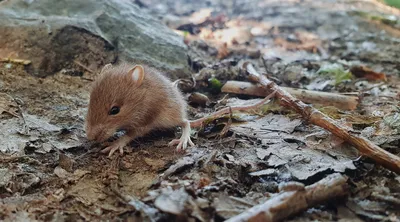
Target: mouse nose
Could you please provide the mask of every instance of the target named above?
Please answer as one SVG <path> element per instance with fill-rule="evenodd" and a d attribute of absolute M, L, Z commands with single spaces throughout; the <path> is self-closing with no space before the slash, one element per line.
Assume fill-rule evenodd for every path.
<path fill-rule="evenodd" d="M 93 140 L 97 140 L 98 136 L 99 138 L 99 132 L 98 134 L 95 130 L 91 130 L 90 129 L 86 130 L 87 139 L 92 141 Z"/>
<path fill-rule="evenodd" d="M 104 138 L 103 138 L 105 133 L 104 130 L 98 129 L 96 130 L 90 130 L 87 134 L 87 138 L 90 140 L 98 142 L 103 142 Z"/>
<path fill-rule="evenodd" d="M 94 134 L 92 133 L 87 132 L 86 135 L 87 135 L 87 139 L 90 140 L 94 140 L 95 138 Z"/>

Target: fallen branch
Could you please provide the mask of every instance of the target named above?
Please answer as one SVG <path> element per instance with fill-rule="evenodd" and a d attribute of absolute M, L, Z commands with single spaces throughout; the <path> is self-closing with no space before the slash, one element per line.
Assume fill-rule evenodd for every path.
<path fill-rule="evenodd" d="M 309 208 L 317 205 L 321 203 L 325 203 L 330 200 L 346 196 L 348 192 L 347 189 L 347 178 L 339 174 L 333 174 L 312 185 L 304 187 L 304 184 L 295 183 L 296 187 L 289 183 L 287 187 L 280 188 L 280 193 L 270 199 L 264 203 L 253 207 L 238 215 L 226 220 L 228 222 L 257 221 L 273 222 L 277 221 L 281 221 L 289 217 L 297 214 Z"/>
<path fill-rule="evenodd" d="M 249 75 L 250 82 L 258 83 L 268 92 L 275 92 L 275 96 L 280 100 L 281 104 L 294 110 L 310 123 L 316 125 L 325 129 L 353 146 L 364 155 L 372 159 L 382 166 L 395 172 L 400 174 L 400 157 L 384 150 L 367 139 L 361 136 L 353 135 L 347 130 L 343 128 L 335 121 L 319 111 L 312 107 L 307 105 L 294 97 L 263 75 L 261 75 L 256 71 L 251 63 L 245 62 L 242 67 Z"/>
<path fill-rule="evenodd" d="M 358 97 L 352 96 L 347 96 L 339 94 L 325 92 L 297 89 L 286 87 L 279 87 L 283 90 L 287 91 L 287 92 L 303 102 L 313 104 L 317 104 L 327 106 L 334 106 L 340 109 L 345 110 L 353 110 L 357 108 L 358 102 Z M 221 91 L 225 93 L 231 93 L 248 95 L 259 96 L 266 97 L 264 96 L 268 95 L 268 90 L 262 87 L 248 82 L 234 81 L 229 81 L 222 87 Z"/>
<path fill-rule="evenodd" d="M 263 105 L 274 96 L 275 92 L 272 92 L 259 102 L 255 104 L 246 106 L 238 106 L 226 107 L 209 115 L 196 120 L 191 120 L 189 125 L 193 128 L 202 127 L 203 123 L 209 120 L 215 119 L 225 114 L 230 114 L 234 111 L 246 111 L 259 108 L 259 107 Z"/>

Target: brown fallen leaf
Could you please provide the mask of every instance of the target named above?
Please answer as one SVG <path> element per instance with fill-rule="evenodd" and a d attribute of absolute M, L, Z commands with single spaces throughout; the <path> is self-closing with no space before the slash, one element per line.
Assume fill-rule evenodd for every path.
<path fill-rule="evenodd" d="M 251 31 L 251 27 L 243 26 L 244 25 L 238 26 L 232 23 L 232 27 L 224 29 L 216 30 L 213 32 L 213 36 L 216 41 L 223 42 L 227 43 L 229 47 L 230 46 L 240 44 L 244 44 L 252 39 Z"/>
<path fill-rule="evenodd" d="M 103 184 L 99 182 L 88 177 L 83 177 L 82 179 L 78 180 L 75 184 L 70 187 L 65 195 L 69 197 L 73 197 L 74 198 L 85 206 L 92 206 L 97 203 L 100 201 L 98 200 L 103 200 L 106 198 L 106 194 L 103 192 L 104 186 Z"/>
<path fill-rule="evenodd" d="M 15 102 L 13 98 L 9 95 L 5 93 L 0 93 L 0 114 L 4 113 L 4 112 L 9 114 L 15 117 L 19 117 L 18 112 L 19 111 L 18 106 Z"/>
<path fill-rule="evenodd" d="M 60 152 L 59 155 L 59 166 L 63 169 L 69 172 L 72 172 L 73 170 L 74 161 L 68 156 Z"/>
<path fill-rule="evenodd" d="M 319 49 L 320 51 L 320 46 L 321 42 L 319 41 L 302 42 L 298 43 L 290 42 L 282 38 L 279 37 L 275 39 L 274 42 L 276 45 L 281 46 L 289 50 L 302 50 L 309 51 L 313 53 L 316 53 Z"/>
<path fill-rule="evenodd" d="M 193 13 L 189 19 L 189 21 L 195 25 L 197 25 L 203 23 L 211 17 L 212 9 L 206 8 L 207 9 L 202 9 L 198 11 Z"/>
<path fill-rule="evenodd" d="M 218 59 L 222 59 L 226 58 L 229 54 L 229 50 L 228 49 L 226 41 L 225 43 L 221 45 L 218 49 L 218 53 L 217 57 Z"/>
<path fill-rule="evenodd" d="M 145 157 L 144 160 L 145 163 L 153 169 L 156 170 L 161 168 L 164 167 L 165 163 L 166 162 L 161 159 L 153 158 L 149 158 Z"/>
<path fill-rule="evenodd" d="M 380 73 L 376 72 L 369 68 L 364 66 L 352 66 L 350 70 L 351 73 L 358 78 L 364 78 L 368 80 L 380 80 L 387 81 L 386 75 L 384 73 Z"/>
<path fill-rule="evenodd" d="M 208 186 L 211 182 L 210 178 L 206 177 L 201 177 L 198 182 L 198 184 L 197 189 L 201 189 L 205 187 L 206 186 Z"/>

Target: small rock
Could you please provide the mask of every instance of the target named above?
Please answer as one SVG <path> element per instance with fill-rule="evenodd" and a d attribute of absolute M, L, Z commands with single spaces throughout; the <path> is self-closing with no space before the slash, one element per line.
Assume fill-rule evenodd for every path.
<path fill-rule="evenodd" d="M 43 77 L 54 74 L 62 69 L 98 70 L 107 63 L 112 63 L 118 60 L 136 63 L 144 63 L 164 71 L 172 78 L 185 78 L 189 73 L 189 66 L 187 62 L 186 46 L 182 37 L 175 33 L 156 19 L 143 8 L 139 8 L 133 1 L 103 0 L 59 0 L 55 5 L 53 1 L 37 1 L 16 0 L 2 2 L 0 10 L 0 31 L 3 35 L 0 39 L 0 57 L 7 56 L 12 52 L 19 57 L 10 59 L 30 60 L 31 64 L 27 67 L 27 71 L 37 76 Z"/>
<path fill-rule="evenodd" d="M 234 156 L 233 156 L 229 154 L 225 154 L 225 155 L 229 161 L 234 162 L 235 160 Z"/>
<path fill-rule="evenodd" d="M 59 166 L 57 166 L 54 170 L 54 174 L 58 176 L 60 178 L 65 179 L 69 177 L 70 175 L 67 171 Z"/>
<path fill-rule="evenodd" d="M 189 195 L 185 192 L 183 188 L 175 191 L 167 191 L 163 192 L 160 196 L 158 196 L 154 203 L 155 206 L 162 211 L 172 214 L 177 215 L 181 215 L 184 211 Z"/>
<path fill-rule="evenodd" d="M 205 95 L 201 93 L 195 92 L 196 93 L 192 93 L 189 97 L 189 102 L 192 103 L 197 104 L 204 107 L 209 105 L 210 103 L 210 102 L 209 98 Z"/>
<path fill-rule="evenodd" d="M 271 152 L 264 149 L 258 148 L 256 150 L 257 157 L 262 160 L 266 159 L 264 158 L 270 155 L 271 153 Z"/>

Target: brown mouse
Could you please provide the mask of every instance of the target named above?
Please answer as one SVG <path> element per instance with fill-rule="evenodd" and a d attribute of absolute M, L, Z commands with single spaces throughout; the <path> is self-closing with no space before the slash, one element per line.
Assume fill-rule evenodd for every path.
<path fill-rule="evenodd" d="M 182 136 L 178 139 L 172 140 L 168 145 L 177 145 L 177 150 L 186 149 L 189 143 L 193 147 L 194 145 L 190 138 L 190 122 L 188 121 L 186 112 L 187 104 L 183 96 L 176 86 L 167 78 L 158 71 L 147 66 L 126 64 L 114 65 L 108 64 L 102 69 L 98 78 L 94 81 L 90 95 L 90 99 L 86 121 L 86 132 L 88 139 L 98 142 L 104 142 L 112 136 L 119 130 L 126 130 L 125 134 L 106 148 L 101 152 L 109 152 L 109 157 L 118 149 L 122 155 L 125 146 L 133 139 L 143 136 L 152 130 L 157 129 L 170 128 L 178 126 L 182 126 Z"/>

